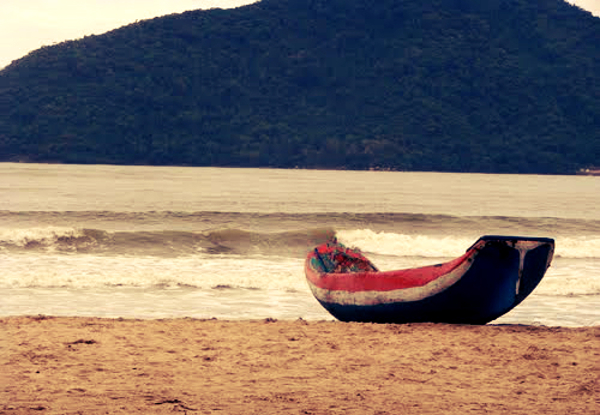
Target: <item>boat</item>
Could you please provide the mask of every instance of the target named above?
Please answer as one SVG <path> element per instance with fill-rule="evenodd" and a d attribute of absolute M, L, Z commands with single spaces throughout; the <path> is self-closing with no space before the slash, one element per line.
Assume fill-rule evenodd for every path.
<path fill-rule="evenodd" d="M 416 268 L 390 271 L 380 271 L 357 249 L 348 248 L 334 239 L 318 246 L 308 253 L 305 263 L 305 272 L 308 284 L 317 301 L 337 320 L 348 322 L 397 323 L 426 322 L 460 324 L 485 324 L 503 315 L 521 303 L 539 284 L 551 263 L 554 251 L 554 240 L 550 238 L 487 235 L 479 238 L 462 256 L 444 263 Z"/>

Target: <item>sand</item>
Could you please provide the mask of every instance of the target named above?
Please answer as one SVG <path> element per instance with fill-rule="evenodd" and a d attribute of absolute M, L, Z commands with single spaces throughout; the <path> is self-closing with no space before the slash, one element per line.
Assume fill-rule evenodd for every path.
<path fill-rule="evenodd" d="M 86 318 L 56 318 L 40 316 L 0 318 L 0 414 L 173 414 L 447 414 L 600 414 L 600 327 L 566 328 L 508 325 L 467 326 L 432 324 L 382 325 L 334 322 L 278 321 L 270 319 L 258 321 L 186 320 L 133 320 Z"/>

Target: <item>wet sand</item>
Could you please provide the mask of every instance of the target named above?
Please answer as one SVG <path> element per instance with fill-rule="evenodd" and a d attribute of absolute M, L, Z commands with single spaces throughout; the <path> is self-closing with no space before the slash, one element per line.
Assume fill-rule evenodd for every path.
<path fill-rule="evenodd" d="M 192 319 L 136 320 L 86 318 L 58 318 L 40 316 L 0 318 L 0 414 L 156 414 L 160 413 L 217 414 L 490 414 L 600 414 L 600 327 L 566 328 L 508 325 L 466 326 L 433 324 L 383 325 L 334 322 L 276 321 L 271 319 L 255 321 L 196 320 Z"/>

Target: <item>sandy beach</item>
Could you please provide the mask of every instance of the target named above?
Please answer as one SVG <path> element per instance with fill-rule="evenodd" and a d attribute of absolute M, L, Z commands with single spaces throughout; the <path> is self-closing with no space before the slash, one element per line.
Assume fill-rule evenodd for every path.
<path fill-rule="evenodd" d="M 477 413 L 510 414 L 600 414 L 600 327 L 564 328 L 506 325 L 468 326 L 429 324 L 383 325 L 331 322 L 259 320 L 251 321 L 197 320 L 192 319 L 138 320 L 83 318 L 59 318 L 39 316 L 0 318 L 0 414 L 64 414 L 165 413 L 212 414 L 454 414 Z"/>

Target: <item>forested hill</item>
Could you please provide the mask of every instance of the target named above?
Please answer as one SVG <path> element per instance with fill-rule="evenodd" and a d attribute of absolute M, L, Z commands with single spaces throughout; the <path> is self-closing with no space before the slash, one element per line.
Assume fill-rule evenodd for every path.
<path fill-rule="evenodd" d="M 104 34 L 39 49 L 0 71 L 0 161 L 29 161 L 87 163 L 328 168 L 533 173 L 571 173 L 585 166 L 600 164 L 600 19 L 561 0 L 267 0 L 235 9 L 195 11 L 139 22 Z"/>

